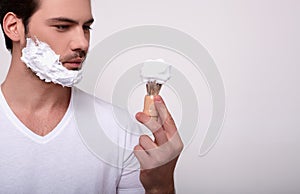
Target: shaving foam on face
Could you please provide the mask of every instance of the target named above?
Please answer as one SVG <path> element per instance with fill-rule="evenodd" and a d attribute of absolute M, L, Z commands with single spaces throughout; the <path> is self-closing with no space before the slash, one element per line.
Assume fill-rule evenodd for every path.
<path fill-rule="evenodd" d="M 21 59 L 26 65 L 29 68 L 42 80 L 48 83 L 51 82 L 62 85 L 64 87 L 71 87 L 82 79 L 82 70 L 69 70 L 63 66 L 61 62 L 59 61 L 60 55 L 58 55 L 52 50 L 48 44 L 38 40 L 37 39 L 33 40 L 31 38 L 27 38 L 26 47 L 22 49 L 22 54 Z"/>
<path fill-rule="evenodd" d="M 155 83 L 163 84 L 168 80 L 169 80 L 171 76 L 170 73 L 171 69 L 171 65 L 167 64 L 163 59 L 158 59 L 156 60 L 148 60 L 143 63 L 143 66 L 141 70 L 141 76 L 144 82 L 155 81 L 157 82 Z"/>

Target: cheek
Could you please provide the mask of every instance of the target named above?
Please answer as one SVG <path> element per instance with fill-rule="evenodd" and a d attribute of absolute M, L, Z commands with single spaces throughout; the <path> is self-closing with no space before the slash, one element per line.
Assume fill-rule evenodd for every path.
<path fill-rule="evenodd" d="M 61 39 L 48 39 L 44 42 L 46 42 L 56 54 L 63 56 L 66 52 L 67 48 L 66 50 L 66 43 Z"/>
<path fill-rule="evenodd" d="M 52 35 L 52 38 L 50 38 L 48 37 L 45 41 L 51 48 L 56 54 L 63 56 L 70 53 L 69 40 L 67 37 L 61 36 L 56 36 Z"/>

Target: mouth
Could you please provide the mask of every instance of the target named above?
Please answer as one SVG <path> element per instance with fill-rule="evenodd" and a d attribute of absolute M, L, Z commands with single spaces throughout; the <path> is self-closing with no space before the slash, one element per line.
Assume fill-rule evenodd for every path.
<path fill-rule="evenodd" d="M 67 68 L 69 70 L 80 70 L 82 67 L 83 60 L 81 59 L 75 59 L 77 60 L 72 60 L 64 62 L 63 61 L 63 66 Z"/>

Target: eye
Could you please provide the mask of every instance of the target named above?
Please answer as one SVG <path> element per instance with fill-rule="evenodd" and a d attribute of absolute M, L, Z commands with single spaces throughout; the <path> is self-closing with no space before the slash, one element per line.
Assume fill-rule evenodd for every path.
<path fill-rule="evenodd" d="M 84 24 L 83 29 L 84 31 L 88 31 L 92 30 L 91 26 L 85 25 Z"/>
<path fill-rule="evenodd" d="M 60 31 L 64 31 L 66 30 L 71 26 L 68 25 L 55 25 L 56 29 Z"/>

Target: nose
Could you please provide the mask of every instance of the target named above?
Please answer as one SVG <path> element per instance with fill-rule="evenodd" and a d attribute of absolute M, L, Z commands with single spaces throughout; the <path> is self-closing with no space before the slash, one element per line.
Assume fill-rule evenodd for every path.
<path fill-rule="evenodd" d="M 80 53 L 86 53 L 89 47 L 89 34 L 87 33 L 82 29 L 76 29 L 76 33 L 73 34 L 73 37 L 71 43 L 71 47 L 72 51 L 76 51 Z"/>

